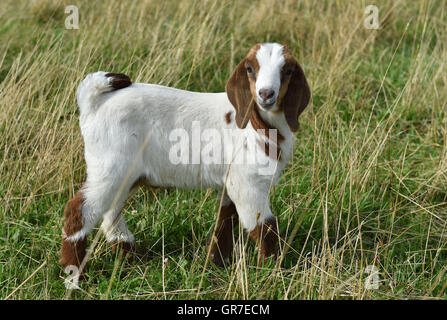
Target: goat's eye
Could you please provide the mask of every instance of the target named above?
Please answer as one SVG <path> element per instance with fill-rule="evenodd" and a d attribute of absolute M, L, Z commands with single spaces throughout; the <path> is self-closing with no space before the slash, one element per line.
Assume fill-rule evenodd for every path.
<path fill-rule="evenodd" d="M 285 76 L 290 76 L 292 74 L 293 70 L 291 69 L 287 69 L 285 72 Z"/>
<path fill-rule="evenodd" d="M 246 67 L 247 73 L 252 74 L 253 74 L 253 70 L 252 67 L 248 66 Z"/>

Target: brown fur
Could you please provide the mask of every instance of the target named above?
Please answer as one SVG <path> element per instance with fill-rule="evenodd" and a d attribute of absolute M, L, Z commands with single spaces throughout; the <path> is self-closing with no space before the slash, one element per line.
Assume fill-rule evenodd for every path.
<path fill-rule="evenodd" d="M 257 140 L 258 145 L 262 148 L 266 155 L 273 159 L 280 160 L 280 144 L 285 138 L 281 135 L 280 131 L 267 123 L 262 119 L 258 112 L 257 108 L 253 108 L 252 113 L 250 119 L 252 125 L 255 130 L 262 130 L 263 134 L 269 139 L 270 143 L 276 144 L 276 155 L 270 154 L 269 142 L 264 142 L 260 140 Z M 272 129 L 276 130 L 276 141 L 270 141 L 270 130 L 274 130 Z"/>
<path fill-rule="evenodd" d="M 230 124 L 231 122 L 231 116 L 232 112 L 229 112 L 225 114 L 225 120 L 227 124 Z"/>
<path fill-rule="evenodd" d="M 82 217 L 81 208 L 83 201 L 82 191 L 79 191 L 75 196 L 75 197 L 68 202 L 65 209 L 65 217 L 64 236 L 62 241 L 62 245 L 61 254 L 60 264 L 65 267 L 69 265 L 74 265 L 78 267 L 80 266 L 85 256 L 87 243 L 87 239 L 82 239 L 76 242 L 68 241 L 64 238 L 72 235 L 81 230 L 83 226 L 83 222 Z"/>
<path fill-rule="evenodd" d="M 256 58 L 256 53 L 260 46 L 260 44 L 256 44 L 250 51 L 246 58 L 239 63 L 228 82 L 227 81 L 226 90 L 227 94 L 230 101 L 236 110 L 236 114 L 235 118 L 237 126 L 240 128 L 245 128 L 251 116 L 251 111 L 255 104 L 253 100 L 254 86 L 254 81 L 249 81 L 249 78 L 246 67 L 251 66 L 256 76 L 259 70 L 259 65 Z"/>
<path fill-rule="evenodd" d="M 228 259 L 231 253 L 233 246 L 233 232 L 234 226 L 238 224 L 238 218 L 236 209 L 235 205 L 232 203 L 228 205 L 223 207 L 222 207 L 219 215 L 216 227 L 216 240 L 212 240 L 212 245 L 210 255 L 212 260 L 215 264 L 219 266 L 223 266 L 226 259 Z"/>
<path fill-rule="evenodd" d="M 74 242 L 63 240 L 62 241 L 61 255 L 60 264 L 64 267 L 71 265 L 73 265 L 79 268 L 81 265 L 85 257 L 87 245 L 87 238 Z"/>
<path fill-rule="evenodd" d="M 257 75 L 258 77 L 259 70 L 260 68 L 259 63 L 256 57 L 256 54 L 260 47 L 260 44 L 256 44 L 249 52 L 245 60 L 244 64 L 245 68 L 249 66 L 252 67 L 253 71 L 254 71 L 254 75 L 251 76 L 247 76 L 249 83 L 250 90 L 252 97 L 256 97 L 256 86 L 255 86 Z"/>
<path fill-rule="evenodd" d="M 286 92 L 280 92 L 280 101 L 278 101 L 284 112 L 286 120 L 292 132 L 298 131 L 299 125 L 298 118 L 307 106 L 310 100 L 311 92 L 302 68 L 293 56 L 289 49 L 285 45 L 283 52 L 285 59 L 285 64 L 282 71 L 292 68 L 293 71 L 290 77 L 286 77 L 282 73 L 282 85 L 281 90 L 284 86 L 287 87 Z M 286 86 L 285 85 L 286 80 L 288 82 Z"/>
<path fill-rule="evenodd" d="M 282 136 L 278 129 L 265 122 L 261 117 L 256 107 L 252 111 L 250 119 L 252 125 L 255 130 L 263 130 L 264 135 L 268 138 L 270 138 L 270 130 L 274 129 L 275 130 L 277 131 L 277 138 L 278 142 L 284 141 L 284 136 Z"/>
<path fill-rule="evenodd" d="M 260 265 L 264 262 L 270 257 L 276 259 L 277 255 L 278 231 L 277 229 L 276 218 L 272 217 L 272 218 L 265 221 L 261 226 L 257 226 L 254 230 L 250 232 L 250 236 L 255 240 L 258 245 L 259 255 L 258 264 Z"/>
<path fill-rule="evenodd" d="M 113 77 L 113 80 L 111 84 L 114 89 L 116 90 L 130 86 L 132 83 L 130 79 L 127 75 L 120 73 L 108 73 L 104 75 L 107 77 Z"/>
<path fill-rule="evenodd" d="M 259 147 L 263 150 L 266 155 L 272 159 L 277 160 L 281 160 L 281 150 L 279 144 L 276 145 L 276 153 L 274 154 L 270 154 L 270 146 L 269 142 L 265 142 L 261 140 L 257 140 L 257 143 Z"/>

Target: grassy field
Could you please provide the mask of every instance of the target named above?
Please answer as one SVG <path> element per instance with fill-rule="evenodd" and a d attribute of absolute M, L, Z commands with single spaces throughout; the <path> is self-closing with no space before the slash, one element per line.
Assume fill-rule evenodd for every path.
<path fill-rule="evenodd" d="M 15 299 L 396 299 L 447 299 L 447 156 L 447 5 L 446 1 L 291 1 L 287 0 L 223 1 L 111 1 L 1 0 L 0 10 L 0 298 Z M 135 233 L 137 248 L 148 255 L 126 262 L 113 254 L 101 235 L 88 264 L 87 279 L 80 283 L 81 290 L 67 291 L 64 285 L 65 272 L 58 264 L 64 205 L 84 182 L 86 175 L 75 94 L 76 87 L 87 73 L 99 70 L 127 73 L 134 81 L 156 83 L 195 91 L 220 92 L 237 63 L 256 42 L 287 43 L 302 65 L 312 90 L 312 102 L 302 117 L 293 159 L 271 194 L 272 209 L 279 219 L 283 262 L 257 268 L 255 245 L 240 230 L 231 265 L 224 270 L 206 262 L 207 239 L 214 226 L 219 204 L 216 193 L 210 190 L 185 191 L 175 190 L 152 192 L 141 188 L 128 202 L 124 212 L 130 228 Z M 379 7 L 380 30 L 365 29 L 365 8 L 369 3 Z M 79 30 L 65 30 L 65 5 L 79 6 Z M 374 289 L 365 284 L 372 265 L 379 270 L 379 287 Z"/>

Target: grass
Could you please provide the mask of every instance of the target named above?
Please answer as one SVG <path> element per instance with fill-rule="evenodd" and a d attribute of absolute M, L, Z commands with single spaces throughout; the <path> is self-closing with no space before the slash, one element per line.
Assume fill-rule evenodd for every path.
<path fill-rule="evenodd" d="M 446 112 L 447 90 L 447 5 L 443 0 L 425 1 L 287 1 L 110 1 L 2 0 L 0 6 L 0 297 L 11 299 L 394 299 L 445 299 L 447 295 L 447 211 L 447 116 Z M 103 237 L 98 242 L 88 263 L 87 279 L 80 284 L 81 290 L 66 291 L 64 284 L 65 273 L 57 263 L 60 248 L 63 208 L 86 178 L 82 139 L 78 124 L 78 112 L 74 96 L 77 85 L 89 72 L 103 70 L 126 73 L 135 81 L 156 83 L 196 91 L 221 92 L 236 64 L 253 44 L 268 41 L 287 43 L 299 60 L 312 89 L 312 102 L 302 117 L 293 159 L 271 194 L 272 209 L 279 219 L 284 262 L 257 268 L 254 244 L 239 230 L 233 264 L 224 270 L 205 263 L 208 237 L 213 229 L 219 202 L 215 193 L 210 190 L 187 191 L 175 190 L 152 192 L 141 189 L 129 201 L 125 211 L 127 221 L 137 240 L 137 248 L 148 253 L 148 258 L 127 262 L 112 254 Z M 379 8 L 380 30 L 369 30 L 364 27 L 364 7 L 373 3 Z M 66 30 L 64 7 L 70 4 L 78 5 L 80 15 L 79 30 Z M 369 265 L 380 270 L 378 289 L 369 289 L 365 284 Z"/>

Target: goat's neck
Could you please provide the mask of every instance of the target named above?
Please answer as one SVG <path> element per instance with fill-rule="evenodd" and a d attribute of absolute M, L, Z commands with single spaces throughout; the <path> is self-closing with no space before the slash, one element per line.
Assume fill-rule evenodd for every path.
<path fill-rule="evenodd" d="M 251 120 L 252 124 L 255 129 L 261 128 L 262 129 L 277 129 L 277 134 L 279 142 L 283 139 L 287 139 L 293 135 L 288 126 L 283 112 L 272 112 L 264 111 L 256 106 L 254 106 L 252 113 Z"/>

